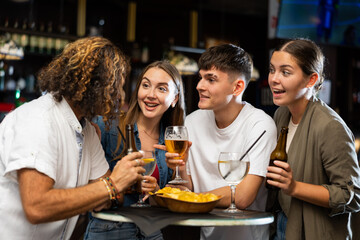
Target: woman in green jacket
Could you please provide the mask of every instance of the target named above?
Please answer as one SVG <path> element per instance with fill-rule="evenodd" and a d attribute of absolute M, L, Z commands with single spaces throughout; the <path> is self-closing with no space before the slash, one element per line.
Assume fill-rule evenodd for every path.
<path fill-rule="evenodd" d="M 277 230 L 275 239 L 325 239 L 352 239 L 352 231 L 349 224 L 353 213 L 360 210 L 360 172 L 354 144 L 354 136 L 340 116 L 322 101 L 315 96 L 323 81 L 323 73 L 324 57 L 319 47 L 312 41 L 305 39 L 292 39 L 275 50 L 271 58 L 268 80 L 273 96 L 274 104 L 280 106 L 275 113 L 274 119 L 279 132 L 282 126 L 289 127 L 287 143 L 288 162 L 275 161 L 275 166 L 268 168 L 268 183 L 279 188 L 278 199 L 281 209 L 277 216 Z"/>

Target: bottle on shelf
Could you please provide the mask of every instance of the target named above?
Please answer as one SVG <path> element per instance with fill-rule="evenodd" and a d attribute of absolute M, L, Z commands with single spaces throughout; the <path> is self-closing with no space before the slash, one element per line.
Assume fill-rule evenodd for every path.
<path fill-rule="evenodd" d="M 29 29 L 32 31 L 32 34 L 30 36 L 30 52 L 38 52 L 38 45 L 39 37 L 37 35 L 33 34 L 34 33 L 36 33 L 36 23 L 35 21 L 31 21 L 29 25 Z"/>
<path fill-rule="evenodd" d="M 27 28 L 27 19 L 24 19 L 23 22 L 22 27 L 23 33 L 21 34 L 20 41 L 20 45 L 25 51 L 29 51 L 29 37 L 27 33 L 26 34 Z"/>
<path fill-rule="evenodd" d="M 66 39 L 66 35 L 69 35 L 69 27 L 66 25 L 62 24 L 60 30 L 60 34 L 61 34 L 65 37 L 61 38 L 60 49 L 61 50 L 65 48 L 65 47 L 69 42 L 67 38 Z"/>
<path fill-rule="evenodd" d="M 17 83 L 16 85 L 19 90 L 24 91 L 26 87 L 26 81 L 24 77 L 23 71 L 18 71 Z"/>
<path fill-rule="evenodd" d="M 52 25 L 53 27 L 51 20 L 49 23 L 48 21 L 47 32 L 49 35 L 46 40 L 46 48 L 47 54 L 54 54 L 55 50 L 54 47 L 55 41 L 53 37 L 51 36 L 53 29 Z"/>
<path fill-rule="evenodd" d="M 27 74 L 26 81 L 26 92 L 31 93 L 33 93 L 35 90 L 35 76 L 33 74 L 29 74 L 28 76 Z"/>
<path fill-rule="evenodd" d="M 126 155 L 130 154 L 134 152 L 138 152 L 138 149 L 136 148 L 134 132 L 134 128 L 132 124 L 127 124 L 126 127 L 126 137 L 125 150 L 124 154 Z M 141 181 L 137 181 L 135 184 L 130 187 L 131 188 L 127 190 L 126 193 L 133 193 L 137 192 L 137 193 L 141 192 Z"/>
<path fill-rule="evenodd" d="M 6 81 L 5 89 L 11 91 L 16 89 L 16 82 L 14 78 L 14 68 L 11 64 L 8 68 L 7 80 Z"/>
<path fill-rule="evenodd" d="M 44 53 L 46 50 L 46 38 L 44 34 L 45 32 L 45 25 L 42 21 L 40 24 L 39 30 L 41 35 L 38 38 L 38 49 L 39 53 Z"/>
<path fill-rule="evenodd" d="M 59 24 L 58 29 L 59 34 L 64 35 L 61 37 L 57 37 L 55 40 L 55 48 L 56 54 L 59 54 L 66 45 L 68 42 L 68 41 L 65 37 L 66 34 L 68 34 L 68 29 L 65 25 L 61 24 Z"/>
<path fill-rule="evenodd" d="M 17 18 L 14 23 L 13 28 L 15 31 L 15 32 L 14 31 L 11 35 L 11 38 L 16 44 L 20 45 L 20 43 L 21 35 L 17 32 L 16 31 L 17 30 L 19 29 L 19 23 Z"/>
<path fill-rule="evenodd" d="M 3 23 L 4 28 L 8 28 L 9 26 L 9 18 L 7 17 L 5 17 L 4 24 Z"/>
<path fill-rule="evenodd" d="M 5 89 L 5 77 L 4 62 L 2 61 L 0 61 L 0 91 L 6 90 Z"/>
<path fill-rule="evenodd" d="M 286 144 L 287 140 L 288 127 L 282 127 L 280 133 L 279 139 L 278 139 L 276 147 L 273 151 L 270 156 L 270 159 L 269 166 L 275 166 L 274 163 L 275 159 L 276 160 L 287 162 Z M 275 190 L 278 189 L 277 187 L 270 185 L 266 182 L 266 187 L 269 189 Z"/>

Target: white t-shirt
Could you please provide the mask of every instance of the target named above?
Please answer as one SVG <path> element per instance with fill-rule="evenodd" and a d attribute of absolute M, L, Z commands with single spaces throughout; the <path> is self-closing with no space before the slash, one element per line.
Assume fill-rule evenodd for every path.
<path fill-rule="evenodd" d="M 292 118 L 291 116 L 288 126 L 288 130 L 286 146 L 286 152 L 288 153 L 289 148 L 296 131 L 299 124 L 294 124 L 292 120 Z"/>
<path fill-rule="evenodd" d="M 276 144 L 276 127 L 273 119 L 261 110 L 254 108 L 251 104 L 244 102 L 245 105 L 235 120 L 228 127 L 221 129 L 217 127 L 213 111 L 209 110 L 198 110 L 187 116 L 185 123 L 189 133 L 189 139 L 192 143 L 187 164 L 187 171 L 192 177 L 194 192 L 205 192 L 222 187 L 228 186 L 227 182 L 223 179 L 218 171 L 218 159 L 220 152 L 224 151 L 245 152 L 266 129 L 266 132 L 248 154 L 250 161 L 250 169 L 248 174 L 252 174 L 264 177 L 266 176 L 270 155 Z M 242 226 L 238 227 L 202 227 L 201 238 L 212 239 L 268 239 L 268 226 Z M 259 190 L 258 194 L 255 200 L 248 209 L 264 211 L 267 197 L 267 193 L 264 183 Z"/>
<path fill-rule="evenodd" d="M 106 161 L 99 139 L 93 126 L 87 120 L 83 128 L 65 99 L 59 103 L 54 100 L 50 93 L 23 105 L 7 115 L 0 125 L 0 191 L 1 195 L 0 200 L 0 239 L 69 239 L 74 229 L 78 216 L 63 220 L 47 223 L 34 225 L 29 223 L 25 216 L 21 202 L 17 177 L 17 170 L 24 168 L 35 169 L 53 179 L 55 183 L 53 188 L 62 189 L 73 188 L 87 184 L 90 180 L 98 178 L 105 174 L 109 167 Z M 83 137 L 83 143 L 77 141 L 77 134 Z"/>

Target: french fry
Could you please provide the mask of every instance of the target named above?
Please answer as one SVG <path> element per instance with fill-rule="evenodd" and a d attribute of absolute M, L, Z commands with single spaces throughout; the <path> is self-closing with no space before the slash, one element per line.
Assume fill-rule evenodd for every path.
<path fill-rule="evenodd" d="M 183 191 L 177 188 L 166 187 L 164 188 L 159 190 L 154 194 L 161 194 L 166 197 L 167 197 L 184 201 L 193 202 L 208 202 L 216 200 L 219 198 L 217 195 L 211 193 L 201 194 L 203 193 L 198 194 L 191 192 L 187 191 Z"/>

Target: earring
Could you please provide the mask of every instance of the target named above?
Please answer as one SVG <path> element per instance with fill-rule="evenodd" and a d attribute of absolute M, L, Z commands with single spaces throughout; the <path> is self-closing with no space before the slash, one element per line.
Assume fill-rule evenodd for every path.
<path fill-rule="evenodd" d="M 171 105 L 172 107 L 173 108 L 174 108 L 176 104 L 174 101 Z"/>

